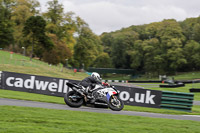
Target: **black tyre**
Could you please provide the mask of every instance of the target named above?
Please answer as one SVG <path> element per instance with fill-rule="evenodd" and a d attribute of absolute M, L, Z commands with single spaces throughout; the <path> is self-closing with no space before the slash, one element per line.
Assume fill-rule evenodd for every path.
<path fill-rule="evenodd" d="M 118 96 L 111 96 L 109 100 L 109 101 L 108 105 L 111 110 L 116 111 L 121 111 L 124 107 L 124 103 L 121 99 L 120 100 Z"/>
<path fill-rule="evenodd" d="M 84 101 L 82 96 L 74 91 L 71 91 L 67 93 L 64 95 L 64 100 L 67 105 L 71 107 L 76 107 L 76 108 L 80 107 L 83 103 Z"/>

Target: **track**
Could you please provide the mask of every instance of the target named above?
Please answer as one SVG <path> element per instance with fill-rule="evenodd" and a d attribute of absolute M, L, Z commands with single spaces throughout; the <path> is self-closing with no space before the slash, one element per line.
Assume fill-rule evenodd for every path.
<path fill-rule="evenodd" d="M 56 109 L 64 110 L 81 111 L 90 112 L 103 113 L 116 114 L 123 115 L 140 116 L 148 117 L 159 118 L 175 119 L 180 120 L 187 120 L 200 121 L 200 115 L 171 115 L 163 114 L 151 113 L 143 112 L 125 111 L 113 111 L 109 109 L 97 108 L 86 107 L 82 106 L 81 108 L 72 108 L 66 105 L 58 104 L 49 103 L 39 102 L 32 101 L 18 100 L 14 99 L 0 98 L 0 105 L 20 106 L 29 107 L 37 107 L 41 108 Z"/>

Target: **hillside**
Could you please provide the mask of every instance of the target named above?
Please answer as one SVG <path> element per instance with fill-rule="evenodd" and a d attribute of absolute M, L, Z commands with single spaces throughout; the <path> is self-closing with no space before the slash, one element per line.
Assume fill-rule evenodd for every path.
<path fill-rule="evenodd" d="M 22 73 L 29 74 L 39 75 L 53 77 L 63 78 L 68 79 L 81 80 L 85 77 L 89 75 L 85 74 L 87 73 L 81 72 L 74 73 L 74 71 L 69 69 L 63 68 L 63 66 L 61 65 L 55 66 L 49 65 L 37 59 L 33 59 L 31 62 L 29 58 L 16 53 L 10 54 L 10 52 L 8 52 L 0 50 L 0 71 L 6 71 Z"/>

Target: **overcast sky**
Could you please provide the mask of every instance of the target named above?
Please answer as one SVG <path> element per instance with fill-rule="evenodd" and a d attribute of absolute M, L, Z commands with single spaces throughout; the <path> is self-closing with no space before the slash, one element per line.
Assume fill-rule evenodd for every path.
<path fill-rule="evenodd" d="M 132 25 L 137 25 L 148 24 L 152 22 L 158 22 L 164 19 L 170 19 L 172 18 L 181 21 L 187 18 L 192 17 L 198 17 L 200 14 L 200 0 L 59 0 L 60 4 L 64 5 L 65 12 L 72 11 L 86 21 L 89 25 L 93 32 L 99 35 L 104 32 L 109 32 L 119 30 L 124 27 L 128 27 Z M 47 2 L 52 0 L 38 0 L 42 7 L 43 12 L 46 10 L 45 6 Z"/>

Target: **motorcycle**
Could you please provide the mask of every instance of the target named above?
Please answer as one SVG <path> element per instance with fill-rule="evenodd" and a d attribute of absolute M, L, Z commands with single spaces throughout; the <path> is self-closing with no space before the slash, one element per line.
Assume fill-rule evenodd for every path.
<path fill-rule="evenodd" d="M 80 107 L 84 104 L 88 104 L 101 105 L 105 105 L 111 109 L 111 110 L 115 111 L 119 111 L 123 109 L 124 108 L 124 104 L 122 100 L 119 97 L 119 93 L 114 86 L 106 85 L 108 86 L 100 85 L 101 84 L 96 85 L 91 94 L 95 98 L 95 102 L 93 103 L 91 103 L 91 99 L 87 93 L 85 93 L 87 88 L 84 87 L 75 83 L 71 83 L 69 82 L 68 81 L 67 86 L 73 90 L 71 91 L 70 91 L 64 95 L 64 100 L 67 105 L 71 107 L 76 107 L 76 108 Z"/>

